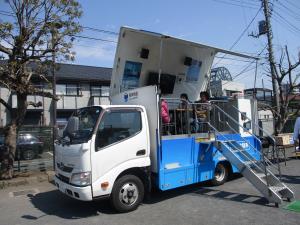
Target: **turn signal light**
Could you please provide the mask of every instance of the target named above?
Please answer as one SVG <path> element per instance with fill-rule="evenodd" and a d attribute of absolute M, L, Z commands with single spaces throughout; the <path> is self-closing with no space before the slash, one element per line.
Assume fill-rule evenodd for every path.
<path fill-rule="evenodd" d="M 103 182 L 102 184 L 101 182 L 101 187 L 102 189 L 106 189 L 109 185 L 109 182 Z"/>

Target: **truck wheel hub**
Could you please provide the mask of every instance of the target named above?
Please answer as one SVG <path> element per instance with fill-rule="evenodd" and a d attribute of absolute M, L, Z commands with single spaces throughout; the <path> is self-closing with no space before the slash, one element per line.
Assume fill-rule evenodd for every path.
<path fill-rule="evenodd" d="M 119 195 L 119 200 L 124 204 L 129 206 L 134 204 L 137 201 L 138 197 L 138 191 L 137 186 L 133 183 L 125 183 L 120 190 Z"/>

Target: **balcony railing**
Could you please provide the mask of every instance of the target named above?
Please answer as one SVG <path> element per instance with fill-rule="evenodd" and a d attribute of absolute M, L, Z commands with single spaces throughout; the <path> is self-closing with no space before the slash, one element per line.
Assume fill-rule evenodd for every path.
<path fill-rule="evenodd" d="M 90 97 L 89 106 L 98 105 L 110 105 L 110 102 L 108 97 L 100 97 L 96 96 L 92 96 Z"/>
<path fill-rule="evenodd" d="M 41 102 L 42 104 L 42 106 L 38 107 L 28 106 L 28 109 L 43 109 L 43 98 L 42 96 L 30 95 L 28 96 L 27 97 L 27 101 L 30 101 L 36 103 Z M 12 108 L 17 108 L 17 96 L 18 95 L 14 94 L 12 96 Z"/>
<path fill-rule="evenodd" d="M 87 107 L 89 104 L 89 97 L 77 96 L 59 96 L 60 99 L 57 102 L 57 109 L 76 109 L 84 107 Z"/>

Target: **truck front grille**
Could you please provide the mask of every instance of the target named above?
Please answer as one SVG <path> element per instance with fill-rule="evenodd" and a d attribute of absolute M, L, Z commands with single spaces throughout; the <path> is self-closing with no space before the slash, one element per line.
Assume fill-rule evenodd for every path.
<path fill-rule="evenodd" d="M 61 163 L 57 163 L 57 167 L 61 170 L 65 172 L 70 173 L 72 172 L 73 168 L 71 167 L 66 166 Z"/>
<path fill-rule="evenodd" d="M 65 183 L 69 184 L 69 180 L 71 180 L 69 178 L 61 174 L 58 174 L 57 178 L 58 176 L 58 180 L 59 179 Z"/>

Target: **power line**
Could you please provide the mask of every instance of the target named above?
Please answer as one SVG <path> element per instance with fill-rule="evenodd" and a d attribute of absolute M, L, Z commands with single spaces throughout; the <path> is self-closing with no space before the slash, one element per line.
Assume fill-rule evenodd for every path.
<path fill-rule="evenodd" d="M 97 32 L 113 35 L 117 35 L 120 33 L 112 31 L 103 29 L 96 28 L 88 26 L 80 26 L 84 29 L 85 29 Z M 3 15 L 7 16 L 16 17 L 12 12 L 0 10 L 0 14 Z"/>
<path fill-rule="evenodd" d="M 120 33 L 117 32 L 105 30 L 91 27 L 87 26 L 82 26 L 82 28 L 90 30 L 97 32 L 99 32 L 113 35 L 117 35 Z"/>
<path fill-rule="evenodd" d="M 257 8 L 258 6 L 254 1 L 250 1 L 236 0 L 227 0 L 225 1 L 232 2 L 234 4 L 241 5 L 239 6 L 243 6 L 244 3 L 247 7 L 248 6 Z M 257 3 L 259 3 L 258 1 Z"/>
<path fill-rule="evenodd" d="M 285 21 L 280 20 L 279 16 L 278 18 L 276 17 L 272 17 L 275 21 L 281 25 L 282 25 L 282 27 L 290 32 L 296 36 L 299 37 L 299 33 L 291 28 L 290 27 Z"/>
<path fill-rule="evenodd" d="M 273 21 L 274 20 L 281 25 L 282 25 L 283 28 L 289 31 L 296 36 L 299 37 L 299 31 L 293 27 L 293 25 L 281 16 L 278 12 L 274 11 L 274 13 L 272 17 Z M 276 6 L 278 6 L 277 4 Z"/>
<path fill-rule="evenodd" d="M 285 13 L 291 17 L 292 17 L 296 20 L 300 21 L 300 14 L 298 14 L 294 11 L 284 5 L 280 2 L 279 1 L 277 2 L 281 8 L 280 9 L 284 11 L 285 11 Z"/>
<path fill-rule="evenodd" d="M 285 18 L 279 14 L 279 13 L 274 11 L 275 14 L 277 14 L 275 15 L 279 17 L 284 21 L 291 27 L 298 32 L 300 32 L 300 29 L 294 25 Z"/>
<path fill-rule="evenodd" d="M 257 7 L 249 6 L 243 6 L 239 4 L 231 2 L 228 2 L 224 0 L 211 0 L 213 1 L 224 4 L 236 6 L 241 7 L 245 7 L 251 9 L 257 9 Z"/>
<path fill-rule="evenodd" d="M 116 41 L 112 40 L 104 39 L 100 38 L 96 38 L 87 36 L 77 35 L 68 35 L 70 36 L 84 39 L 95 40 L 100 41 L 114 43 L 118 43 Z"/>
<path fill-rule="evenodd" d="M 249 28 L 258 15 L 259 13 L 262 8 L 261 6 L 253 18 L 248 25 L 242 32 L 237 39 L 232 45 L 229 49 L 230 50 L 232 50 L 235 46 L 241 39 L 246 32 Z M 221 60 L 222 62 L 222 58 L 212 66 L 215 67 Z M 228 54 L 224 54 L 223 57 L 224 57 Z"/>
<path fill-rule="evenodd" d="M 236 75 L 233 77 L 232 76 L 232 80 L 237 78 L 239 76 L 243 74 L 244 73 L 248 72 L 247 70 L 256 60 L 257 59 L 253 59 L 249 64 Z M 259 53 L 257 56 L 257 57 L 261 55 L 267 47 L 269 45 L 266 45 Z M 225 82 L 224 85 L 227 83 L 229 82 Z"/>
<path fill-rule="evenodd" d="M 289 4 L 293 7 L 298 9 L 299 10 L 300 10 L 300 6 L 299 6 L 292 2 L 289 1 L 291 0 L 286 0 L 285 2 Z"/>

